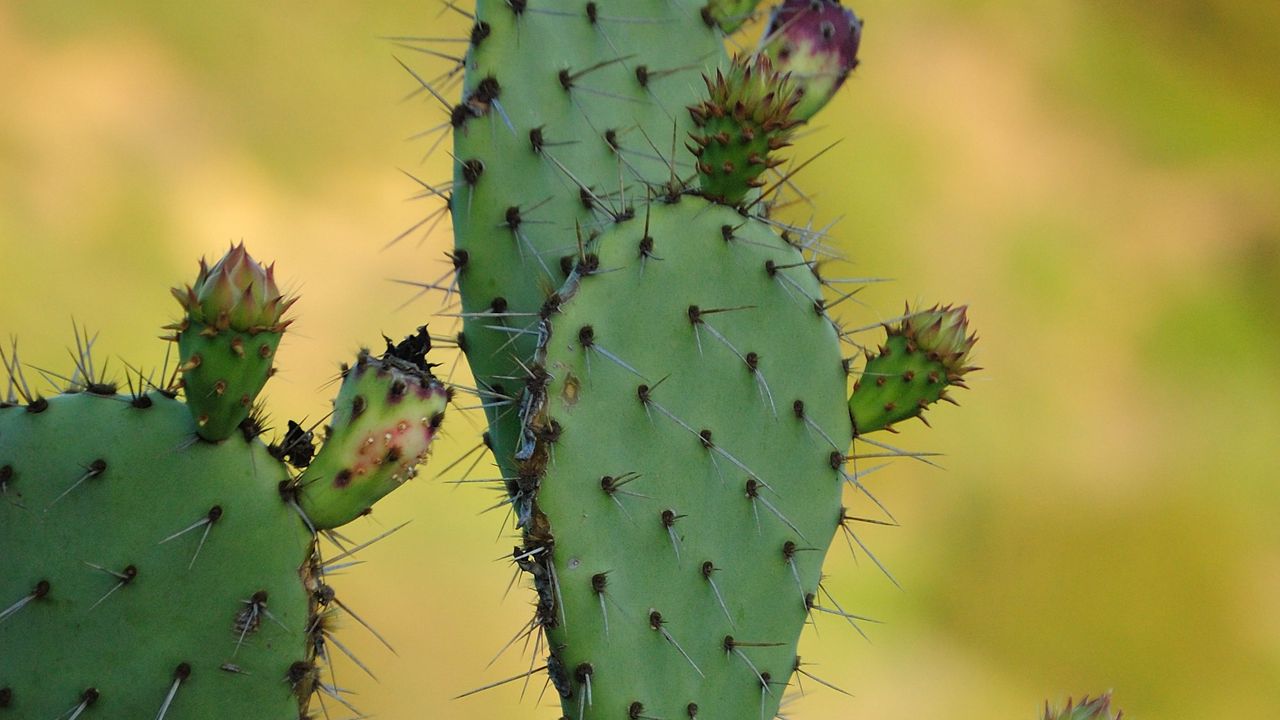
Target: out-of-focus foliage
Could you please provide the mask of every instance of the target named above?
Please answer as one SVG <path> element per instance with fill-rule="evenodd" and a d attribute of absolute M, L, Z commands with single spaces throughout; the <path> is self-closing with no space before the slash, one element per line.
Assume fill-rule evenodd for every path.
<path fill-rule="evenodd" d="M 856 263 L 832 274 L 902 277 L 839 306 L 857 324 L 893 316 L 899 296 L 966 303 L 982 338 L 973 360 L 986 368 L 955 408 L 935 413 L 933 433 L 908 428 L 896 444 L 946 453 L 947 473 L 909 462 L 867 478 L 905 526 L 863 535 L 906 588 L 898 592 L 869 562 L 838 558 L 829 585 L 846 608 L 885 620 L 867 644 L 833 619 L 801 646 L 810 671 L 855 693 L 849 700 L 812 683 L 788 714 L 803 718 L 1034 717 L 1043 700 L 1115 689 L 1115 704 L 1137 719 L 1280 716 L 1280 535 L 1273 516 L 1280 503 L 1280 372 L 1280 75 L 1280 5 L 1244 0 L 1178 2 L 870 0 L 855 7 L 867 21 L 859 69 L 796 153 L 803 158 L 841 136 L 846 140 L 802 172 L 797 182 L 820 193 L 819 226 L 839 219 L 830 241 Z M 99 350 L 147 365 L 162 361 L 159 327 L 174 317 L 167 292 L 200 253 L 212 257 L 242 238 L 258 257 L 277 260 L 283 286 L 300 293 L 297 323 L 281 349 L 271 404 L 317 420 L 327 411 L 317 390 L 356 345 L 411 330 L 438 309 L 438 295 L 396 310 L 414 291 L 387 278 L 434 280 L 446 271 L 447 226 L 382 247 L 431 208 L 402 201 L 416 190 L 395 168 L 440 181 L 450 174 L 444 152 L 418 164 L 430 142 L 400 140 L 444 119 L 430 98 L 399 102 L 414 86 L 391 58 L 430 63 L 378 36 L 460 34 L 465 19 L 423 3 L 185 3 L 0 2 L 0 334 L 18 334 L 28 363 L 64 369 L 71 317 L 102 331 Z M 533 714 L 542 680 L 534 679 L 521 706 L 516 686 L 453 702 L 452 695 L 529 668 L 519 644 L 488 670 L 484 665 L 528 618 L 530 595 L 518 589 L 502 600 L 508 576 L 497 513 L 476 517 L 495 497 L 420 478 L 396 505 L 367 521 L 369 535 L 413 517 L 343 580 L 345 599 L 398 646 L 394 658 L 353 623 L 343 638 L 383 680 L 375 685 L 349 664 L 337 667 L 339 684 L 359 690 L 362 710 L 386 718 L 492 718 Z M 456 417 L 426 476 L 472 445 L 479 429 Z M 548 698 L 537 716 L 557 717 Z"/>

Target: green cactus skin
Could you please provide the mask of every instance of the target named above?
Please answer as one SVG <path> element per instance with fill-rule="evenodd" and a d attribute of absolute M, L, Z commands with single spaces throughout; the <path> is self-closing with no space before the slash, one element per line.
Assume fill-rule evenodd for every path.
<path fill-rule="evenodd" d="M 392 349 L 378 359 L 365 350 L 361 351 L 354 366 L 343 369 L 343 382 L 334 404 L 333 420 L 323 447 L 299 480 L 299 503 L 315 528 L 331 528 L 347 523 L 366 512 L 377 501 L 415 476 L 443 419 L 449 395 L 443 385 L 431 375 L 423 360 L 417 363 L 397 357 Z"/>
<path fill-rule="evenodd" d="M 451 203 L 456 240 L 455 258 L 465 314 L 463 347 L 481 388 L 513 396 L 517 393 L 521 367 L 533 354 L 537 338 L 526 330 L 549 295 L 563 283 L 562 259 L 576 252 L 575 232 L 588 236 L 633 213 L 651 185 L 660 185 L 693 171 L 690 158 L 669 166 L 673 145 L 682 146 L 692 125 L 686 107 L 699 99 L 701 74 L 723 62 L 724 54 L 721 32 L 704 22 L 697 7 L 667 0 L 618 0 L 584 3 L 573 0 L 548 0 L 536 3 L 479 0 L 475 8 L 476 26 L 467 58 L 463 100 L 453 111 L 456 166 Z M 505 475 L 512 475 L 518 423 L 512 414 L 489 411 L 492 446 Z"/>
<path fill-rule="evenodd" d="M 1124 714 L 1121 710 L 1113 717 L 1111 713 L 1111 698 L 1110 693 L 1106 693 L 1096 698 L 1091 699 L 1086 695 L 1077 706 L 1069 699 L 1065 707 L 1060 711 L 1052 710 L 1046 701 L 1044 709 L 1043 720 L 1122 720 Z"/>
<path fill-rule="evenodd" d="M 9 697 L 0 718 L 56 718 L 94 697 L 88 717 L 155 718 L 176 686 L 165 720 L 224 717 L 297 718 L 300 701 L 287 679 L 294 663 L 310 664 L 308 633 L 313 604 L 308 587 L 315 542 L 295 511 L 280 500 L 279 486 L 289 475 L 260 442 L 234 438 L 218 445 L 194 441 L 196 427 L 185 405 L 156 392 L 135 397 L 81 393 L 50 398 L 40 413 L 19 407 L 0 409 L 0 467 L 8 478 L 4 503 L 0 501 L 0 546 L 6 559 L 0 582 L 0 685 Z"/>
<path fill-rule="evenodd" d="M 601 235 L 547 319 L 534 375 L 545 380 L 544 391 L 526 398 L 521 489 L 514 499 L 527 528 L 523 556 L 540 590 L 539 617 L 553 649 L 551 672 L 568 717 L 591 719 L 636 717 L 683 718 L 695 704 L 698 718 L 733 719 L 774 716 L 796 662 L 796 645 L 818 585 L 823 558 L 841 517 L 841 469 L 851 429 L 842 396 L 847 382 L 836 329 L 816 307 L 821 287 L 800 253 L 764 224 L 694 196 L 659 205 Z"/>
<path fill-rule="evenodd" d="M 976 369 L 967 365 L 967 357 L 977 338 L 967 334 L 966 308 L 947 307 L 912 313 L 909 309 L 901 323 L 885 327 L 886 340 L 876 353 L 867 353 L 865 365 L 848 403 L 856 434 L 860 435 L 889 428 L 895 423 L 915 417 L 924 418 L 923 411 L 940 400 L 954 402 L 947 393 L 947 388 L 964 387 L 963 375 Z"/>
<path fill-rule="evenodd" d="M 179 355 L 186 360 L 181 368 L 188 405 L 197 419 L 197 432 L 206 440 L 217 442 L 230 437 L 251 412 L 254 399 L 265 385 L 272 371 L 274 357 L 282 336 L 277 333 L 262 333 L 254 334 L 225 330 L 212 337 L 201 334 L 201 329 L 193 326 L 179 334 L 178 341 Z"/>

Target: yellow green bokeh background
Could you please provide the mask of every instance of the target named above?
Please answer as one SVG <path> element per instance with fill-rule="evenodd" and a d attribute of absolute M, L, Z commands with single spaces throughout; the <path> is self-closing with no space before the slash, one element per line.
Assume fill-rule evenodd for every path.
<path fill-rule="evenodd" d="M 808 633 L 801 648 L 814 673 L 854 693 L 850 699 L 815 685 L 786 712 L 797 719 L 1032 718 L 1043 699 L 1113 689 L 1128 718 L 1280 718 L 1280 71 L 1280 4 L 1258 0 L 1041 0 L 863 0 L 856 7 L 867 18 L 862 69 L 795 152 L 806 157 L 840 136 L 845 140 L 798 177 L 817 203 L 814 220 L 854 262 L 834 274 L 895 277 L 840 306 L 849 323 L 866 324 L 898 313 L 902 300 L 967 302 L 981 338 L 972 389 L 933 414 L 934 431 L 911 426 L 896 443 L 946 453 L 944 472 L 906 461 L 868 480 L 904 525 L 863 534 L 906 589 L 900 591 L 838 544 L 829 561 L 830 586 L 846 608 L 881 619 L 866 643 L 833 618 Z M 303 296 L 269 393 L 274 417 L 322 417 L 336 364 L 359 347 L 433 319 L 441 298 L 420 298 L 388 279 L 434 280 L 447 270 L 448 224 L 382 248 L 435 205 L 405 201 L 416 189 L 397 167 L 436 181 L 449 177 L 447 153 L 420 161 L 430 142 L 403 139 L 444 119 L 430 99 L 401 100 L 414 86 L 392 54 L 428 69 L 436 61 L 396 47 L 379 36 L 460 34 L 465 19 L 427 3 L 0 0 L 0 335 L 17 335 L 29 364 L 64 371 L 73 319 L 100 333 L 99 358 L 158 365 L 164 353 L 158 329 L 177 313 L 166 288 L 193 275 L 196 259 L 242 239 Z M 377 684 L 346 662 L 336 670 L 362 710 L 381 719 L 559 717 L 539 678 L 521 701 L 518 685 L 455 701 L 454 695 L 529 667 L 519 647 L 487 669 L 485 664 L 528 618 L 530 593 L 507 589 L 510 545 L 487 492 L 433 480 L 434 471 L 474 443 L 478 429 L 456 415 L 426 474 L 348 533 L 362 539 L 412 518 L 339 581 L 339 594 L 395 643 L 396 658 L 351 622 L 343 638 L 380 677 Z"/>

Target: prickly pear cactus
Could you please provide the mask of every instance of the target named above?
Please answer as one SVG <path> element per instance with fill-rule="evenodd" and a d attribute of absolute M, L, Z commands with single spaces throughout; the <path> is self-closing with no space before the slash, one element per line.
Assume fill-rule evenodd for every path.
<path fill-rule="evenodd" d="M 843 509 L 845 501 L 878 503 L 861 483 L 851 441 L 872 443 L 878 454 L 907 454 L 866 436 L 920 413 L 968 370 L 966 318 L 940 310 L 894 320 L 883 352 L 860 366 L 844 359 L 844 342 L 861 349 L 828 308 L 857 289 L 819 273 L 828 251 L 823 234 L 791 225 L 773 214 L 795 185 L 781 155 L 798 127 L 828 102 L 856 66 L 863 22 L 836 0 L 789 0 L 774 8 L 759 52 L 727 61 L 724 36 L 764 6 L 754 1 L 615 0 L 602 2 L 478 0 L 465 58 L 440 77 L 466 76 L 456 104 L 418 73 L 414 77 L 445 105 L 454 134 L 454 178 L 447 194 L 456 238 L 453 254 L 465 328 L 459 337 L 490 418 L 485 444 L 493 451 L 523 539 L 513 558 L 532 577 L 538 599 L 531 631 L 547 649 L 546 668 L 568 718 L 770 718 L 800 666 L 796 647 L 803 626 L 821 612 L 857 624 L 820 585 L 822 563 L 834 534 L 867 519 Z M 894 372 L 895 385 L 867 381 Z M 851 373 L 864 389 L 850 396 Z"/>
<path fill-rule="evenodd" d="M 291 720 L 350 702 L 320 668 L 333 648 L 347 652 L 332 633 L 336 616 L 346 614 L 363 624 L 338 598 L 324 575 L 335 566 L 321 557 L 317 533 L 342 525 L 413 474 L 438 426 L 446 391 L 430 374 L 425 331 L 376 358 L 364 351 L 346 375 L 333 428 L 312 467 L 312 435 L 293 423 L 281 444 L 265 445 L 255 415 L 236 421 L 228 438 L 214 442 L 203 432 L 240 414 L 239 390 L 206 396 L 195 369 L 212 367 L 216 361 L 192 362 L 195 353 L 231 364 L 260 357 L 250 343 L 276 343 L 244 329 L 245 324 L 283 329 L 282 300 L 269 276 L 239 245 L 212 268 L 202 263 L 200 277 L 191 291 L 177 293 L 187 315 L 178 337 L 188 402 L 176 400 L 177 389 L 132 376 L 127 394 L 97 374 L 85 340 L 76 369 L 56 397 L 44 398 L 30 387 L 15 347 L 2 355 L 9 378 L 0 414 L 0 607 L 0 718 L 153 718 L 171 720 L 237 717 Z M 255 395 L 262 385 L 253 379 L 243 392 Z M 213 296 L 195 290 L 216 282 Z M 243 339 L 246 353 L 233 349 Z"/>

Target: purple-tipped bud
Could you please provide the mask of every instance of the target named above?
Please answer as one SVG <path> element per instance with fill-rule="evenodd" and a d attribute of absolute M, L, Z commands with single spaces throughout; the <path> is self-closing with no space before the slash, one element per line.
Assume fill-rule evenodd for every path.
<path fill-rule="evenodd" d="M 863 24 L 853 11 L 842 6 L 838 0 L 787 0 L 773 11 L 767 32 L 762 41 L 761 51 L 770 57 L 778 71 L 790 74 L 802 97 L 795 111 L 796 119 L 807 120 L 819 111 L 835 94 L 859 62 L 857 57 Z"/>

